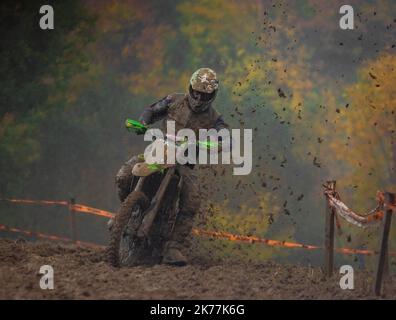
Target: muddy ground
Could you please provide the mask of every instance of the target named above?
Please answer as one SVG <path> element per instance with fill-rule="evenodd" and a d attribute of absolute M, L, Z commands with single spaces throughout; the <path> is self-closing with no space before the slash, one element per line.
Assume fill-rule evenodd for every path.
<path fill-rule="evenodd" d="M 72 245 L 43 242 L 31 242 L 0 239 L 0 299 L 171 299 L 373 299 L 371 292 L 373 277 L 371 273 L 355 272 L 355 290 L 340 290 L 338 274 L 334 279 L 326 280 L 320 269 L 289 265 L 280 265 L 269 262 L 260 265 L 232 264 L 211 264 L 210 262 L 194 261 L 191 265 L 183 267 L 173 267 L 162 265 L 147 267 L 113 268 L 103 261 L 103 250 L 81 247 Z M 39 267 L 44 264 L 52 265 L 54 269 L 55 290 L 40 290 L 39 285 Z M 396 299 L 396 276 L 387 281 L 386 295 L 382 298 Z"/>

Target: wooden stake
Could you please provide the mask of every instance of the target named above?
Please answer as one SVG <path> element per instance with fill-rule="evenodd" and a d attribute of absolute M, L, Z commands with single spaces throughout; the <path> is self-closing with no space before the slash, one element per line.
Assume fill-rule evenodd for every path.
<path fill-rule="evenodd" d="M 335 217 L 333 209 L 329 205 L 328 199 L 326 197 L 326 210 L 325 233 L 325 262 L 324 269 L 327 277 L 331 277 L 333 273 L 334 265 L 334 233 Z M 336 181 L 326 181 L 326 187 L 334 191 L 336 186 Z"/>
<path fill-rule="evenodd" d="M 395 204 L 395 194 L 390 193 L 386 192 L 385 195 L 385 210 L 386 210 L 383 223 L 383 228 L 381 242 L 380 250 L 378 259 L 378 263 L 376 272 L 375 281 L 374 292 L 376 296 L 380 296 L 384 273 L 385 273 L 387 268 L 386 264 L 389 263 L 388 254 L 388 242 L 390 229 L 391 225 L 391 220 L 393 211 L 387 204 Z"/>
<path fill-rule="evenodd" d="M 69 209 L 70 213 L 71 229 L 71 238 L 74 243 L 78 242 L 77 241 L 77 237 L 76 222 L 76 216 L 74 208 L 75 202 L 75 198 L 71 198 L 70 201 Z"/>

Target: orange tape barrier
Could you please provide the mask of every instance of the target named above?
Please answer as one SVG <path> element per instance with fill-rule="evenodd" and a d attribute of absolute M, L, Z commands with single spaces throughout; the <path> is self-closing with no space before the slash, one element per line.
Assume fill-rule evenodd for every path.
<path fill-rule="evenodd" d="M 0 231 L 19 233 L 23 234 L 27 236 L 32 236 L 44 239 L 47 239 L 57 241 L 68 242 L 72 242 L 71 238 L 66 238 L 53 235 L 43 234 L 45 233 L 34 232 L 6 226 L 7 225 L 0 224 Z M 97 244 L 79 241 L 76 241 L 75 244 L 89 247 L 100 248 L 105 248 L 105 246 L 102 246 Z"/>
<path fill-rule="evenodd" d="M 70 210 L 71 209 L 80 212 L 87 213 L 91 213 L 95 215 L 111 218 L 114 214 L 110 212 L 103 210 L 87 206 L 81 204 L 77 204 L 71 205 L 69 202 L 65 201 L 60 201 L 38 200 L 16 199 L 0 199 L 0 201 L 4 201 L 13 203 L 28 204 L 50 205 L 61 205 L 68 206 Z"/>
<path fill-rule="evenodd" d="M 264 243 L 270 246 L 277 246 L 289 248 L 301 248 L 310 250 L 323 249 L 323 247 L 292 242 L 282 241 L 278 240 L 266 239 L 253 236 L 247 236 L 237 235 L 229 233 L 217 231 L 210 231 L 198 229 L 193 229 L 192 232 L 194 235 L 201 236 L 207 236 L 226 239 L 232 241 L 238 241 L 252 243 Z M 373 255 L 379 253 L 371 250 L 360 249 L 344 248 L 335 248 L 335 252 L 336 251 L 343 254 L 352 254 Z M 396 256 L 396 252 L 389 252 L 389 255 Z"/>
<path fill-rule="evenodd" d="M 59 201 L 41 200 L 37 200 L 19 199 L 0 199 L 0 201 L 4 201 L 13 203 L 30 204 L 52 205 L 68 205 L 70 204 L 66 201 Z"/>
<path fill-rule="evenodd" d="M 86 206 L 84 205 L 77 204 L 69 206 L 74 210 L 80 212 L 89 213 L 100 216 L 105 217 L 111 218 L 114 214 L 110 212 L 103 210 Z"/>
<path fill-rule="evenodd" d="M 281 241 L 279 240 L 265 239 L 253 236 L 247 236 L 237 235 L 229 233 L 217 231 L 209 231 L 198 229 L 193 229 L 192 231 L 194 235 L 200 236 L 205 235 L 203 236 L 208 236 L 227 239 L 231 241 L 239 241 L 253 243 L 264 243 L 271 246 L 278 246 L 292 248 L 302 248 L 311 250 L 316 249 L 321 249 L 321 247 L 311 245 L 307 245 L 293 242 Z"/>
<path fill-rule="evenodd" d="M 237 235 L 220 231 L 210 231 L 199 229 L 193 229 L 192 233 L 197 236 L 207 236 L 226 239 L 232 241 L 237 241 L 253 243 L 263 243 L 272 246 L 276 246 L 290 248 L 301 248 L 311 250 L 325 249 L 323 247 L 292 242 L 278 240 L 259 238 L 260 237 Z M 66 201 L 31 200 L 21 199 L 0 199 L 0 201 L 5 201 L 14 203 L 29 204 L 56 205 L 65 205 L 76 211 L 109 218 L 113 217 L 114 213 L 107 211 L 79 204 L 72 205 Z M 0 230 L 5 230 L 6 227 L 8 231 L 20 232 L 29 235 L 33 235 L 42 238 L 65 241 L 72 241 L 71 239 L 31 232 L 7 227 L 3 225 L 0 225 Z M 352 254 L 373 255 L 378 253 L 372 250 L 345 248 L 335 248 L 335 251 L 344 254 Z M 76 242 L 84 245 L 99 246 L 94 244 L 78 242 Z M 396 256 L 396 252 L 389 252 L 389 255 Z"/>

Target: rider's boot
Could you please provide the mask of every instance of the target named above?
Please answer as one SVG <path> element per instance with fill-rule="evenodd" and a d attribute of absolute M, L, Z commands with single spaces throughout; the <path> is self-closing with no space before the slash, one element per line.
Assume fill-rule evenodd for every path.
<path fill-rule="evenodd" d="M 170 265 L 179 266 L 183 266 L 187 264 L 187 259 L 183 254 L 180 249 L 180 244 L 175 241 L 171 240 L 166 243 L 164 249 L 163 254 L 162 263 Z"/>
<path fill-rule="evenodd" d="M 140 162 L 138 156 L 134 156 L 122 165 L 115 178 L 115 182 L 118 190 L 118 195 L 121 202 L 123 202 L 130 192 L 131 183 L 133 178 L 132 170 L 135 164 L 139 162 Z"/>
<path fill-rule="evenodd" d="M 130 191 L 131 184 L 133 177 L 132 170 L 135 164 L 142 161 L 138 156 L 134 156 L 130 159 L 124 163 L 118 172 L 115 178 L 115 182 L 117 189 L 119 198 L 122 203 L 129 194 L 131 190 Z M 114 223 L 114 217 L 110 218 L 107 224 L 109 232 L 111 231 Z"/>
<path fill-rule="evenodd" d="M 165 245 L 163 253 L 163 258 L 162 263 L 180 266 L 186 265 L 188 263 L 188 259 L 186 258 L 182 252 L 183 249 L 187 249 L 190 245 L 191 232 L 193 225 L 195 213 L 191 210 L 187 211 L 179 211 L 178 215 L 172 235 L 170 240 Z"/>

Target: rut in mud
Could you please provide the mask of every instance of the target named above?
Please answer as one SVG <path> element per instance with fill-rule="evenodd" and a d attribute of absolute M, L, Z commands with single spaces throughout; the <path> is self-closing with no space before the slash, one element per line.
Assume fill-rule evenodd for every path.
<path fill-rule="evenodd" d="M 27 242 L 23 240 L 14 240 L 0 239 L 0 299 L 176 299 L 354 299 L 368 299 L 375 298 L 371 293 L 373 274 L 366 272 L 355 272 L 355 290 L 340 290 L 338 275 L 327 281 L 320 269 L 289 265 L 281 265 L 270 262 L 252 265 L 242 264 L 215 264 L 200 261 L 184 267 L 171 267 L 166 265 L 114 268 L 103 260 L 105 250 L 80 247 L 74 245 L 43 242 Z M 55 290 L 40 290 L 39 285 L 39 267 L 46 264 L 54 267 Z M 396 299 L 396 277 L 393 276 L 392 281 L 387 281 L 385 299 Z"/>

